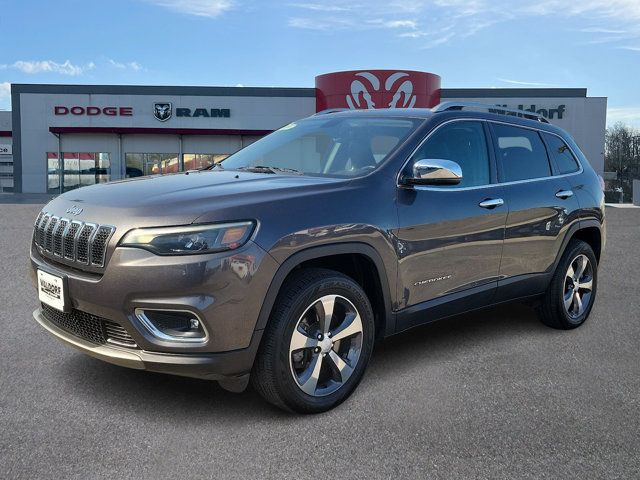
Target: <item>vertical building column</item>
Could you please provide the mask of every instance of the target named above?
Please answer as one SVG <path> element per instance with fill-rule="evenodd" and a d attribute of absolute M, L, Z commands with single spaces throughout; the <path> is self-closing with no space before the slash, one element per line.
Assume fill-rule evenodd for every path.
<path fill-rule="evenodd" d="M 118 145 L 117 158 L 118 156 L 120 175 L 120 179 L 122 179 L 126 178 L 126 165 L 124 157 L 122 150 L 122 134 L 118 133 L 117 135 L 118 141 Z"/>
<path fill-rule="evenodd" d="M 64 189 L 64 162 L 62 148 L 62 133 L 56 134 L 57 140 L 58 167 L 59 185 L 59 193 L 63 193 Z M 47 177 L 46 189 L 47 194 L 48 192 L 48 164 L 47 166 L 47 172 L 46 179 Z"/>
<path fill-rule="evenodd" d="M 184 171 L 184 167 L 183 148 L 183 136 L 180 134 L 179 136 L 178 134 L 179 144 L 178 160 L 179 164 L 179 171 Z"/>

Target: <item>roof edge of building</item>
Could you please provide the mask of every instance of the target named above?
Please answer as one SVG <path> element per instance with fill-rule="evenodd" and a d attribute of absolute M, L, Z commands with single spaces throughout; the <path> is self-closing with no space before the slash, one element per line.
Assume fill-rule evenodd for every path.
<path fill-rule="evenodd" d="M 317 89 L 304 87 L 235 87 L 213 86 L 127 85 L 75 84 L 45 84 L 15 83 L 10 86 L 15 94 L 28 93 L 91 94 L 127 94 L 172 95 L 217 96 L 281 97 L 315 97 Z M 487 98 L 516 97 L 587 97 L 587 88 L 442 88 L 441 93 L 441 98 L 468 98 L 483 97 Z"/>
<path fill-rule="evenodd" d="M 533 98 L 576 97 L 587 97 L 587 88 L 443 88 L 441 91 L 441 98 L 475 98 L 479 97 L 492 98 L 527 97 Z"/>
<path fill-rule="evenodd" d="M 15 83 L 11 85 L 12 93 L 20 94 L 25 93 L 40 94 L 123 94 L 156 95 L 182 95 L 205 96 L 238 96 L 261 97 L 315 97 L 316 93 L 315 88 L 279 87 L 234 87 L 212 86 L 173 86 L 123 85 L 73 84 L 33 84 Z"/>

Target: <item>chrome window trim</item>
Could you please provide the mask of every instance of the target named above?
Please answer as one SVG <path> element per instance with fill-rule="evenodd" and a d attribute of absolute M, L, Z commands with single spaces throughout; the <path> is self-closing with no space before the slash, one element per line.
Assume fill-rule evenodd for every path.
<path fill-rule="evenodd" d="M 528 183 L 578 175 L 584 172 L 582 162 L 573 150 L 561 136 L 553 132 L 530 126 L 525 126 L 504 121 L 472 117 L 466 117 L 447 120 L 436 126 L 418 145 L 411 153 L 398 171 L 396 178 L 396 186 L 399 188 L 406 188 L 418 190 L 437 191 L 461 191 Z M 486 122 L 500 124 L 532 130 L 538 132 L 544 132 L 555 136 L 561 139 L 567 146 L 579 165 L 579 170 L 566 174 L 555 175 L 507 182 L 499 182 L 467 187 L 455 187 L 457 186 L 444 187 L 417 185 L 407 185 L 401 184 L 400 179 L 401 174 L 419 148 L 437 131 L 442 127 L 451 123 L 462 121 L 473 121 Z M 546 151 L 547 147 L 543 140 L 542 140 Z M 491 142 L 491 139 L 486 140 Z"/>
<path fill-rule="evenodd" d="M 200 323 L 204 332 L 204 337 L 198 338 L 183 338 L 171 336 L 164 333 L 157 329 L 151 320 L 144 314 L 145 308 L 138 307 L 134 311 L 135 316 L 152 335 L 157 339 L 173 343 L 188 344 L 198 344 L 198 345 L 207 343 L 209 339 L 209 334 L 205 324 L 202 320 L 199 315 L 190 310 L 184 309 L 175 309 L 157 308 L 151 307 L 145 309 L 147 310 L 170 312 L 178 312 L 187 313 L 194 316 Z"/>

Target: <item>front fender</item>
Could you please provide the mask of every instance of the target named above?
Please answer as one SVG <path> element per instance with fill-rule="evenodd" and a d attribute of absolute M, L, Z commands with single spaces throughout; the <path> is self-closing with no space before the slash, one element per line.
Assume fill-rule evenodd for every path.
<path fill-rule="evenodd" d="M 376 268 L 383 294 L 384 307 L 386 314 L 384 335 L 392 333 L 395 328 L 395 316 L 392 310 L 393 299 L 391 295 L 395 290 L 389 289 L 390 279 L 395 279 L 396 268 L 392 268 L 390 272 L 382 257 L 376 249 L 367 243 L 357 242 L 341 242 L 311 247 L 294 253 L 287 257 L 280 265 L 267 291 L 261 308 L 255 330 L 263 330 L 267 324 L 278 294 L 286 278 L 295 267 L 306 261 L 333 255 L 348 254 L 357 254 L 364 255 L 372 261 Z"/>

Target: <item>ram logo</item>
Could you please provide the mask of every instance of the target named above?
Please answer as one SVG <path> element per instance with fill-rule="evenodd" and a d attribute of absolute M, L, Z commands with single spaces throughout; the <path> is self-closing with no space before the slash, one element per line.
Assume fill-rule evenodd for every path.
<path fill-rule="evenodd" d="M 172 103 L 154 103 L 154 117 L 158 120 L 163 122 L 166 121 L 172 117 Z"/>
<path fill-rule="evenodd" d="M 393 73 L 382 83 L 380 79 L 374 74 L 370 72 L 357 72 L 351 84 L 350 89 L 350 94 L 346 96 L 346 103 L 350 109 L 398 108 L 411 108 L 415 105 L 417 98 L 414 92 L 414 86 L 408 73 L 402 72 L 397 72 Z M 384 105 L 376 105 L 372 97 L 372 92 L 384 92 L 392 95 L 388 104 Z"/>

